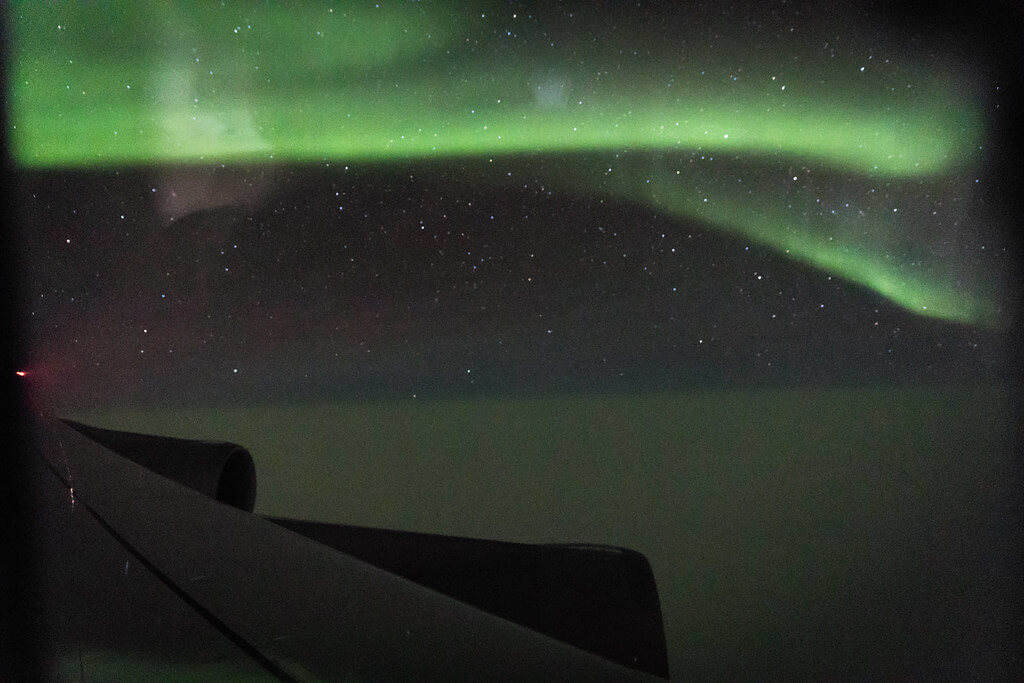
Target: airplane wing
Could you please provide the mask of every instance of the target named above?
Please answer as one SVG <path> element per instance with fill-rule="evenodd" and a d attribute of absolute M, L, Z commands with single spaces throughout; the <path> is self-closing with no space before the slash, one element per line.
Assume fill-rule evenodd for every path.
<path fill-rule="evenodd" d="M 405 680 L 650 680 L 669 677 L 660 609 L 651 569 L 640 553 L 601 546 L 517 544 L 261 517 L 252 513 L 255 496 L 255 473 L 249 452 L 234 444 L 182 440 L 105 430 L 38 414 L 32 418 L 27 466 L 39 513 L 33 533 L 41 554 L 37 616 L 52 677 L 63 679 L 222 678 Z"/>

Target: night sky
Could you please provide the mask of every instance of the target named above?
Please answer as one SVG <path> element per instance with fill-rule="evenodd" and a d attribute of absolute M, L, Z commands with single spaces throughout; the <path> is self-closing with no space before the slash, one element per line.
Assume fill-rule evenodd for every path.
<path fill-rule="evenodd" d="M 419 164 L 396 171 L 390 168 L 199 169 L 30 175 L 26 223 L 34 237 L 28 251 L 33 295 L 27 322 L 38 340 L 30 367 L 34 384 L 56 383 L 65 400 L 181 403 L 393 395 L 403 397 L 486 392 L 666 390 L 770 384 L 852 384 L 975 381 L 999 377 L 1003 338 L 1000 332 L 914 315 L 871 290 L 786 258 L 763 245 L 625 202 L 557 194 L 533 184 L 501 191 L 450 176 L 467 173 L 466 165 Z M 173 216 L 174 194 L 187 195 L 196 186 L 237 198 L 255 178 L 262 197 Z M 526 177 L 535 161 L 518 161 Z"/>
<path fill-rule="evenodd" d="M 496 393 L 689 390 L 702 387 L 976 382 L 1003 377 L 1011 312 L 1006 291 L 1012 261 L 997 189 L 1000 88 L 982 60 L 951 52 L 867 13 L 704 6 L 576 11 L 497 4 L 470 11 L 425 3 L 363 4 L 345 8 L 17 5 L 12 11 L 11 140 L 22 175 L 20 190 L 28 378 L 48 400 L 63 405 L 164 404 Z"/>
<path fill-rule="evenodd" d="M 43 410 L 109 428 L 245 443 L 261 479 L 256 512 L 377 527 L 529 542 L 605 543 L 638 549 L 650 559 L 659 589 L 673 674 L 700 679 L 1018 678 L 1020 499 L 1018 384 L 1018 169 L 1010 96 L 1020 80 L 1019 38 L 1005 12 L 968 4 L 901 13 L 896 4 L 718 2 L 549 4 L 409 2 L 278 5 L 243 3 L 8 3 L 8 137 L 15 175 L 22 378 Z"/>

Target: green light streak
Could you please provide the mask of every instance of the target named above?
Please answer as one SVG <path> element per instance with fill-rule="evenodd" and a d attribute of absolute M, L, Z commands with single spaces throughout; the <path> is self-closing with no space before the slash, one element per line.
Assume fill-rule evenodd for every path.
<path fill-rule="evenodd" d="M 32 3 L 13 7 L 15 55 L 11 83 L 13 147 L 17 163 L 30 168 L 266 159 L 300 161 L 328 159 L 379 160 L 505 153 L 624 149 L 691 149 L 805 157 L 855 171 L 904 176 L 938 172 L 970 155 L 978 136 L 977 115 L 937 81 L 917 84 L 913 97 L 856 82 L 865 79 L 850 66 L 848 79 L 809 86 L 798 72 L 788 79 L 788 90 L 769 77 L 717 84 L 680 58 L 657 57 L 630 71 L 608 68 L 608 57 L 595 48 L 570 60 L 556 54 L 548 65 L 535 49 L 519 48 L 506 55 L 460 48 L 453 39 L 467 30 L 468 16 L 406 4 L 378 11 L 368 6 L 282 8 L 249 6 L 222 10 L 208 6 L 140 4 L 63 5 Z M 669 56 L 678 49 L 657 46 Z"/>
<path fill-rule="evenodd" d="M 955 227 L 943 227 L 943 221 L 956 224 L 958 215 L 971 219 L 967 209 L 957 215 L 948 210 L 941 220 L 931 215 L 932 204 L 920 197 L 953 197 L 966 194 L 961 183 L 945 178 L 920 179 L 898 189 L 876 192 L 878 178 L 820 173 L 824 178 L 793 179 L 782 162 L 754 164 L 743 160 L 723 161 L 706 154 L 696 160 L 692 154 L 638 153 L 575 157 L 551 168 L 544 181 L 547 188 L 629 202 L 736 236 L 875 291 L 906 310 L 922 316 L 986 327 L 1002 327 L 1005 323 L 1000 301 L 1000 275 L 983 272 L 956 252 L 968 250 Z M 504 177 L 506 168 L 512 168 L 512 179 L 538 176 L 537 170 L 510 164 L 483 164 L 472 168 L 472 176 L 499 185 L 504 181 L 514 192 L 515 186 Z M 946 253 L 937 254 L 939 244 Z"/>
<path fill-rule="evenodd" d="M 784 49 L 756 51 L 723 44 L 706 55 L 664 37 L 651 37 L 641 58 L 631 42 L 577 40 L 572 27 L 523 28 L 523 40 L 503 42 L 501 28 L 514 25 L 506 7 L 478 13 L 423 3 L 293 6 L 127 3 L 85 4 L 15 3 L 9 9 L 14 48 L 10 84 L 10 138 L 15 161 L 24 168 L 58 168 L 187 163 L 364 161 L 383 162 L 521 154 L 644 152 L 675 156 L 696 152 L 728 158 L 773 159 L 799 167 L 826 168 L 867 180 L 930 179 L 968 169 L 983 137 L 980 111 L 953 88 L 954 78 L 921 64 L 897 68 L 846 60 L 796 62 Z M 916 272 L 884 247 L 905 228 L 879 211 L 872 239 L 825 240 L 829 222 L 795 220 L 777 186 L 750 193 L 719 191 L 713 202 L 694 205 L 692 189 L 706 183 L 701 174 L 657 178 L 658 191 L 636 189 L 637 174 L 586 183 L 550 181 L 579 190 L 607 192 L 751 238 L 810 264 L 868 286 L 915 313 L 976 324 L 995 324 L 999 312 L 984 286 L 965 286 L 936 267 Z"/>
<path fill-rule="evenodd" d="M 237 93 L 206 86 L 190 70 L 103 67 L 74 78 L 47 79 L 36 75 L 55 72 L 48 61 L 22 62 L 14 80 L 12 141 L 16 160 L 25 167 L 62 167 L 204 161 L 249 161 L 390 160 L 507 153 L 629 149 L 692 149 L 749 154 L 786 154 L 859 172 L 903 176 L 937 173 L 968 156 L 977 135 L 971 112 L 909 107 L 895 115 L 880 108 L 853 106 L 838 112 L 822 112 L 816 97 L 793 95 L 776 108 L 761 106 L 761 96 L 729 93 L 698 101 L 688 94 L 676 101 L 624 94 L 613 86 L 608 92 L 592 91 L 556 108 L 536 102 L 536 86 L 515 69 L 479 74 L 467 82 L 372 84 L 342 83 L 328 92 L 277 92 L 260 83 Z"/>
<path fill-rule="evenodd" d="M 860 245 L 844 241 L 828 240 L 828 221 L 819 218 L 803 225 L 775 208 L 744 201 L 716 202 L 700 207 L 688 202 L 679 202 L 679 195 L 668 194 L 660 197 L 651 196 L 647 204 L 663 209 L 676 216 L 706 220 L 722 231 L 734 233 L 784 253 L 795 259 L 870 288 L 907 310 L 924 316 L 985 326 L 998 326 L 1000 310 L 991 298 L 978 296 L 959 287 L 954 273 L 936 272 L 937 267 L 915 268 L 913 259 L 900 258 L 895 263 Z M 886 221 L 884 216 L 872 220 Z"/>

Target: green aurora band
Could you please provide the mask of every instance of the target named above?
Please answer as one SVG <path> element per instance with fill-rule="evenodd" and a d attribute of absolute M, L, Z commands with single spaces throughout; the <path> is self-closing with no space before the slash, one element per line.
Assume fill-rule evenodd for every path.
<path fill-rule="evenodd" d="M 397 163 L 431 159 L 456 159 L 471 169 L 499 159 L 505 169 L 545 156 L 548 186 L 628 201 L 736 234 L 875 290 L 899 305 L 922 315 L 983 326 L 1004 325 L 996 278 L 959 256 L 936 256 L 929 248 L 949 238 L 953 220 L 972 225 L 981 219 L 969 214 L 936 218 L 919 197 L 940 195 L 972 172 L 983 137 L 982 114 L 971 98 L 958 92 L 953 74 L 899 53 L 872 61 L 866 44 L 844 49 L 849 58 L 820 58 L 808 42 L 767 46 L 653 23 L 640 34 L 610 31 L 592 16 L 565 27 L 550 17 L 516 15 L 508 5 L 474 13 L 443 3 L 365 3 L 309 6 L 126 3 L 68 4 L 24 2 L 8 5 L 13 47 L 9 86 L 11 145 L 16 164 L 27 169 L 88 168 L 191 163 Z M 822 200 L 854 210 L 822 211 Z M 836 178 L 849 194 L 835 195 Z"/>

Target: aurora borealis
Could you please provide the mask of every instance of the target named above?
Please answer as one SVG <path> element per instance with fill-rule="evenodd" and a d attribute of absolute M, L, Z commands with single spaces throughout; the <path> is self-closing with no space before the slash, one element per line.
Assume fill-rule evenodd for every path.
<path fill-rule="evenodd" d="M 806 27 L 767 10 L 740 20 L 705 6 L 625 13 L 526 9 L 498 4 L 470 10 L 425 3 L 367 3 L 311 6 L 61 5 L 26 3 L 11 7 L 15 57 L 10 81 L 13 152 L 23 168 L 110 168 L 128 165 L 277 163 L 404 164 L 430 159 L 466 164 L 468 178 L 497 159 L 506 176 L 492 174 L 500 189 L 527 167 L 538 184 L 622 200 L 743 237 L 875 291 L 917 314 L 983 326 L 1005 326 L 1000 271 L 987 263 L 1002 225 L 978 201 L 986 142 L 984 96 L 972 79 L 973 65 L 950 61 L 904 44 L 900 35 L 874 36 L 867 21 L 834 15 Z"/>
<path fill-rule="evenodd" d="M 687 150 L 799 156 L 856 171 L 903 177 L 946 171 L 974 154 L 980 134 L 977 108 L 940 73 L 922 77 L 909 67 L 874 62 L 869 48 L 833 67 L 830 81 L 813 84 L 814 68 L 784 65 L 784 48 L 767 45 L 745 50 L 721 36 L 719 49 L 737 53 L 725 69 L 687 47 L 673 27 L 640 26 L 651 33 L 644 46 L 593 27 L 588 45 L 565 29 L 549 34 L 558 17 L 510 16 L 497 5 L 498 17 L 409 2 L 381 7 L 230 8 L 132 8 L 114 3 L 96 8 L 19 8 L 16 41 L 21 48 L 14 77 L 16 157 L 27 166 L 82 166 L 208 160 L 354 161 L 612 149 Z M 474 36 L 492 36 L 493 45 Z"/>

